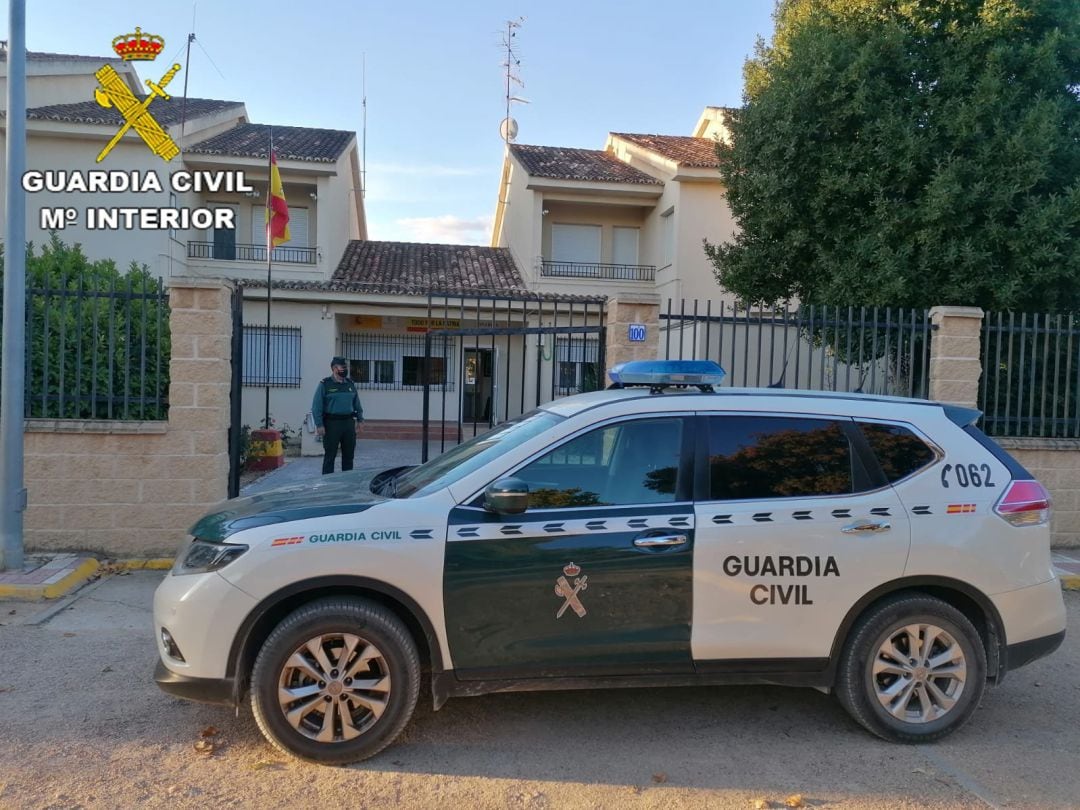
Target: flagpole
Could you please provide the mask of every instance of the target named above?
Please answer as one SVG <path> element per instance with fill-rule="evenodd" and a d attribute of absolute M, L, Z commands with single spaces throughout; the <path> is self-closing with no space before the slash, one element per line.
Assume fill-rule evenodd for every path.
<path fill-rule="evenodd" d="M 266 199 L 265 225 L 267 250 L 267 280 L 265 356 L 266 374 L 264 428 L 270 429 L 270 351 L 272 266 L 272 255 L 271 216 L 270 209 L 272 189 L 273 165 L 273 137 L 272 125 L 269 129 L 270 139 L 270 148 L 268 154 L 268 183 Z"/>

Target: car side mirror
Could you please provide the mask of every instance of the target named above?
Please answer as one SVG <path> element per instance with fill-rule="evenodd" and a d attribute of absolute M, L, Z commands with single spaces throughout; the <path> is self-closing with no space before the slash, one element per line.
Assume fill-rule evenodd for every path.
<path fill-rule="evenodd" d="M 529 503 L 529 488 L 527 483 L 516 478 L 504 478 L 490 484 L 486 489 L 484 495 L 484 505 L 487 510 L 500 514 L 520 514 L 527 510 Z"/>

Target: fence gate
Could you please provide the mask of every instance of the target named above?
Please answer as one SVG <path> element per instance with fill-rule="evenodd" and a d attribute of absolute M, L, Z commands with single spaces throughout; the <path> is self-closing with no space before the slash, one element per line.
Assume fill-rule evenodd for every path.
<path fill-rule="evenodd" d="M 232 293 L 231 374 L 230 407 L 230 424 L 228 434 L 229 457 L 228 498 L 234 498 L 239 495 L 241 466 L 241 423 L 243 348 L 243 289 L 237 289 Z"/>
<path fill-rule="evenodd" d="M 423 422 L 422 461 L 427 461 L 432 440 L 440 451 L 488 430 L 492 426 L 559 397 L 604 387 L 605 297 L 521 295 L 491 296 L 457 296 L 434 294 L 429 296 L 422 369 L 418 369 L 423 388 Z"/>

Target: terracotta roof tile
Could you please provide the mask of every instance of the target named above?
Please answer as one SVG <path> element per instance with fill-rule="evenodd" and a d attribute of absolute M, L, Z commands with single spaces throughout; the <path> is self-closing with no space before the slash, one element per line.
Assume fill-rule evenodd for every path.
<path fill-rule="evenodd" d="M 612 136 L 631 142 L 676 162 L 681 166 L 705 168 L 718 167 L 719 163 L 716 151 L 716 144 L 712 139 L 687 136 L 617 133 L 612 132 Z"/>
<path fill-rule="evenodd" d="M 50 61 L 67 61 L 105 63 L 122 61 L 115 54 L 108 56 L 90 56 L 82 55 L 27 51 L 27 60 L 39 62 Z M 0 48 L 0 61 L 6 61 L 8 57 L 8 51 L 5 40 L 4 47 Z"/>
<path fill-rule="evenodd" d="M 79 123 L 121 125 L 125 120 L 115 108 L 103 108 L 95 101 L 91 100 L 69 104 L 60 104 L 27 109 L 27 118 L 34 120 L 48 120 Z M 243 103 L 208 99 L 187 98 L 185 107 L 181 99 L 174 98 L 167 102 L 155 102 L 150 107 L 156 120 L 161 124 L 166 126 L 180 122 L 184 116 L 189 120 L 234 107 L 243 109 Z"/>
<path fill-rule="evenodd" d="M 658 180 L 632 167 L 605 151 L 568 148 L 511 144 L 510 150 L 532 176 L 570 180 L 616 182 L 655 185 L 661 185 Z"/>
<path fill-rule="evenodd" d="M 331 279 L 331 283 L 352 285 L 375 292 L 413 294 L 435 291 L 460 291 L 498 293 L 524 291 L 526 287 L 508 248 L 494 248 L 482 246 L 351 240 Z"/>
<path fill-rule="evenodd" d="M 336 130 L 273 125 L 274 150 L 279 160 L 291 159 L 304 161 L 333 163 L 344 153 L 355 136 L 353 132 Z M 189 146 L 186 151 L 193 153 L 267 158 L 270 139 L 270 125 L 245 123 L 217 135 Z"/>
<path fill-rule="evenodd" d="M 274 279 L 271 287 L 276 290 L 291 290 L 328 293 L 375 294 L 400 294 L 414 296 L 426 296 L 430 293 L 453 297 L 496 296 L 500 299 L 518 300 L 531 302 L 572 301 L 602 303 L 607 297 L 600 295 L 583 295 L 545 292 L 539 293 L 525 289 L 491 290 L 471 288 L 449 287 L 431 290 L 425 289 L 397 289 L 398 285 L 367 284 L 343 281 L 285 280 Z M 266 278 L 236 279 L 238 287 L 266 289 Z"/>

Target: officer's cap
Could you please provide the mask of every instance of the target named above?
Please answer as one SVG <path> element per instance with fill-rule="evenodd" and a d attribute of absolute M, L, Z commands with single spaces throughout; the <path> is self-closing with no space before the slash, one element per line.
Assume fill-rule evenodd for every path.
<path fill-rule="evenodd" d="M 332 358 L 331 362 L 331 366 L 338 365 L 348 366 L 348 362 L 346 358 L 340 356 L 336 356 Z"/>

